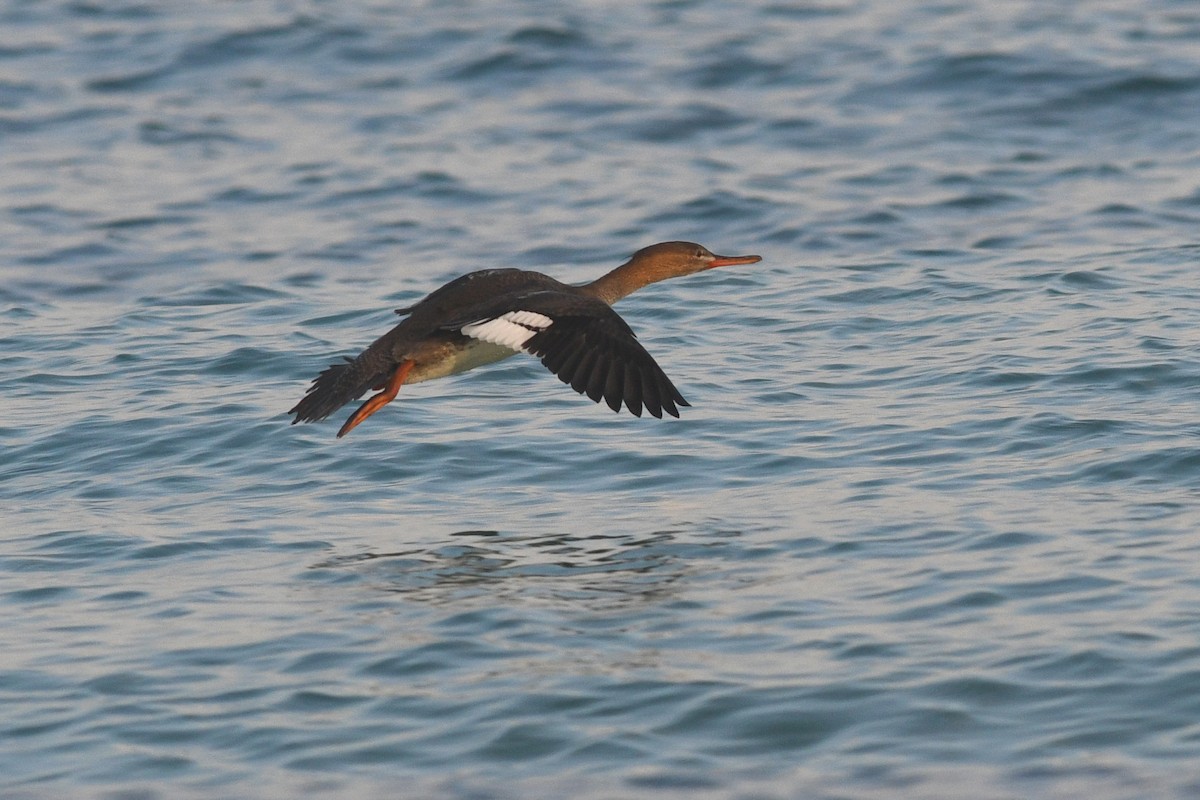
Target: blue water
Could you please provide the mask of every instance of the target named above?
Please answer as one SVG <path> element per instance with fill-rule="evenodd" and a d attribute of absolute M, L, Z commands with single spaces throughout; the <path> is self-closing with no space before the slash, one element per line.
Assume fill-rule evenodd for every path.
<path fill-rule="evenodd" d="M 1200 795 L 1200 8 L 1191 2 L 749 2 L 419 4 L 44 2 L 0 1 L 0 727 L 0 794 L 7 798 L 840 798 L 1180 798 Z M 652 241 L 694 239 L 721 253 L 761 253 L 764 262 L 653 286 L 619 308 L 691 404 L 680 420 L 633 419 L 577 396 L 528 357 L 412 388 L 347 438 L 333 438 L 341 419 L 294 428 L 285 413 L 327 362 L 360 349 L 394 322 L 390 310 L 473 268 L 526 265 L 574 282 L 593 278 Z"/>

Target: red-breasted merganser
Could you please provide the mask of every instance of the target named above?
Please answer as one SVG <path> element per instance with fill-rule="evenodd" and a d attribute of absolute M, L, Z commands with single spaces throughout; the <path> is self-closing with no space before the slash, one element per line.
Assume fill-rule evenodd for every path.
<path fill-rule="evenodd" d="M 340 438 L 393 399 L 402 385 L 449 376 L 523 352 L 539 357 L 544 365 L 574 390 L 619 411 L 622 404 L 637 417 L 644 409 L 658 419 L 664 412 L 678 418 L 678 406 L 689 406 L 611 304 L 648 284 L 717 267 L 759 262 L 759 255 L 720 256 L 693 242 L 664 242 L 639 250 L 625 263 L 595 281 L 580 286 L 568 285 L 541 273 L 516 269 L 493 269 L 471 272 L 441 287 L 415 305 L 395 311 L 406 318 L 354 358 L 330 366 L 314 380 L 306 395 L 288 413 L 296 415 L 293 423 L 321 420 L 371 389 L 378 391 L 351 416 L 336 434 Z"/>

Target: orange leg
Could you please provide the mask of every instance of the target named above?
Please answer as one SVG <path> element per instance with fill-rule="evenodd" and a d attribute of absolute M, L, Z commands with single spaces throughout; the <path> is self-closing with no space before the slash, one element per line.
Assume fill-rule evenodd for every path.
<path fill-rule="evenodd" d="M 401 386 L 414 365 L 414 361 L 406 360 L 400 363 L 384 385 L 379 393 L 369 398 L 345 423 L 337 433 L 337 437 L 341 438 L 366 419 L 396 397 Z"/>

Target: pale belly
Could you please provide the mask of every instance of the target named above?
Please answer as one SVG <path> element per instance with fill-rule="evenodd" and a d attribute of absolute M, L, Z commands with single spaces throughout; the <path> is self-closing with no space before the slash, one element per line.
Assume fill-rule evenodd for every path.
<path fill-rule="evenodd" d="M 442 378 L 503 360 L 518 353 L 508 347 L 470 339 L 464 346 L 439 345 L 436 353 L 430 353 L 431 358 L 416 357 L 416 364 L 405 380 L 407 384 Z"/>

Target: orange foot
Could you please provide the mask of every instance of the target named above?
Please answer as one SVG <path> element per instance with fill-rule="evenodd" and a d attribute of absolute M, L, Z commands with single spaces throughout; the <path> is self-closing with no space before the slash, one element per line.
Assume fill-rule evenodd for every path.
<path fill-rule="evenodd" d="M 414 361 L 406 360 L 400 363 L 382 387 L 382 391 L 371 397 L 356 411 L 347 420 L 337 433 L 338 438 L 343 437 L 355 427 L 396 397 L 401 386 L 414 365 Z"/>

